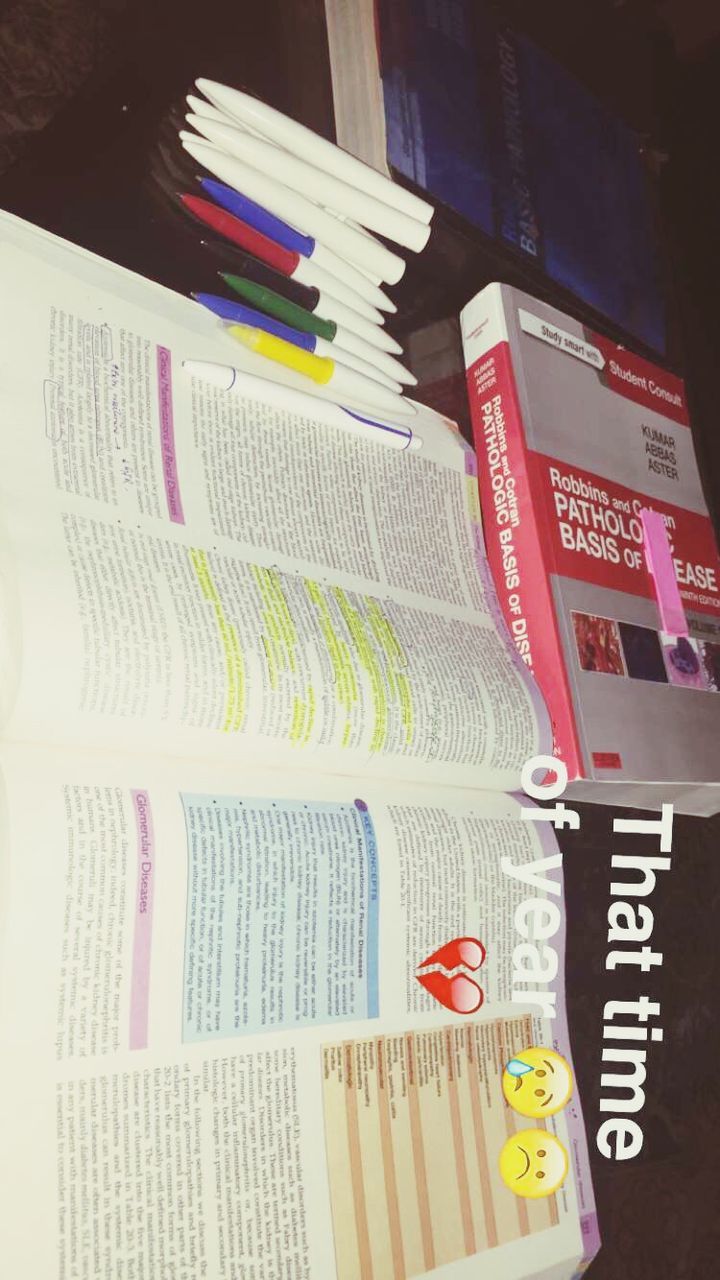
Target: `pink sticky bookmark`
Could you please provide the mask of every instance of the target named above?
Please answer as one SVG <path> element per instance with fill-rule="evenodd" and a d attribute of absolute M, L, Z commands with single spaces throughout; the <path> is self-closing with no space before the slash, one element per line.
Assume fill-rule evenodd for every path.
<path fill-rule="evenodd" d="M 679 590 L 664 519 L 660 513 L 644 507 L 640 512 L 644 534 L 644 545 L 647 564 L 654 581 L 655 592 L 660 614 L 663 630 L 674 636 L 687 636 L 689 631 Z"/>

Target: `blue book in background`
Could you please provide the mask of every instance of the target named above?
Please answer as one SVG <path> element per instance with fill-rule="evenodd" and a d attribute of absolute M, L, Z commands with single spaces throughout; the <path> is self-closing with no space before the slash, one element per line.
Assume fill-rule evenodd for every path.
<path fill-rule="evenodd" d="M 536 262 L 548 276 L 659 353 L 666 350 L 665 313 L 653 196 L 637 135 L 556 62 L 526 38 L 496 25 L 481 0 L 456 0 L 446 5 L 422 5 L 410 0 L 379 0 L 379 42 L 386 117 L 388 160 L 392 166 L 477 227 Z"/>

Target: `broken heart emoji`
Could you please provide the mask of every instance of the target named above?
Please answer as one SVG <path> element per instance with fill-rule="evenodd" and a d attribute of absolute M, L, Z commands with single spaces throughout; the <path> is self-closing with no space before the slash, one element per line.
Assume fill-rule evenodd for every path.
<path fill-rule="evenodd" d="M 427 957 L 418 967 L 417 980 L 431 996 L 447 1009 L 465 1015 L 477 1012 L 484 1000 L 484 992 L 477 982 L 465 972 L 454 972 L 460 968 L 476 971 L 483 965 L 486 957 L 486 948 L 477 938 L 462 937 L 451 940 Z M 438 967 L 429 972 L 419 972 L 433 965 Z"/>

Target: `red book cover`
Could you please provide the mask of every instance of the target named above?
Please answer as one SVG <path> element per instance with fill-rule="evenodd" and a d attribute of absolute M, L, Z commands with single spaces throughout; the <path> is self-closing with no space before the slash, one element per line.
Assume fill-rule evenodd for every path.
<path fill-rule="evenodd" d="M 640 804 L 672 799 L 691 812 L 714 812 L 720 805 L 720 768 L 714 748 L 720 732 L 720 559 L 699 476 L 682 381 L 553 308 L 508 286 L 490 284 L 463 309 L 461 323 L 488 557 L 505 618 L 519 652 L 534 674 L 552 715 L 556 752 L 567 764 L 571 778 L 621 786 L 576 788 L 576 796 Z M 641 509 L 657 510 L 663 517 L 689 634 L 665 632 L 645 552 Z"/>

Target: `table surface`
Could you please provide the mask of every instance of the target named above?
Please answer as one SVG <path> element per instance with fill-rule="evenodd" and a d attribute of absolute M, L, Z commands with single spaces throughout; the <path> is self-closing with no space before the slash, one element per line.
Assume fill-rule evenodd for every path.
<path fill-rule="evenodd" d="M 207 0 L 200 9 L 181 0 L 142 5 L 136 0 L 23 0 L 0 6 L 0 93 L 0 202 L 8 209 L 182 291 L 212 287 L 216 265 L 200 255 L 184 224 L 172 217 L 158 152 L 196 74 L 243 84 L 331 137 L 332 106 L 321 0 L 266 0 L 261 7 Z M 695 1279 L 719 1274 L 720 1118 L 718 988 L 720 981 L 720 883 L 717 867 L 720 820 L 676 819 L 672 870 L 660 877 L 652 901 L 655 920 L 653 943 L 665 959 L 642 983 L 638 971 L 628 969 L 626 999 L 645 992 L 661 1002 L 665 1041 L 650 1048 L 642 1123 L 646 1139 L 640 1157 L 628 1163 L 609 1162 L 596 1152 L 604 1002 L 622 996 L 620 978 L 605 971 L 611 851 L 619 851 L 610 809 L 583 805 L 580 831 L 562 834 L 568 923 L 567 990 L 574 1055 L 589 1136 L 603 1247 L 589 1274 L 596 1280 Z M 698 448 L 714 512 L 720 496 L 720 432 L 716 430 L 715 385 L 720 347 L 720 257 L 716 250 L 720 200 L 716 164 L 707 156 L 707 123 L 718 119 L 719 52 L 711 50 L 703 67 L 678 66 L 662 37 L 600 0 L 582 8 L 559 2 L 539 7 L 519 2 L 502 6 L 641 128 L 657 132 L 671 156 L 661 183 L 667 240 L 677 280 L 673 320 L 683 336 Z M 405 288 L 412 291 L 412 262 Z"/>

